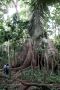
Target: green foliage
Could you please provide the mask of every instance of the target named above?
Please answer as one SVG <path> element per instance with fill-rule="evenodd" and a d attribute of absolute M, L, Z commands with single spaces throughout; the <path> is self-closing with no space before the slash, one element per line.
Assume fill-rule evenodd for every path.
<path fill-rule="evenodd" d="M 59 0 L 31 0 L 31 5 L 33 8 L 34 9 L 39 8 L 40 5 L 42 5 L 42 9 L 45 10 L 47 10 L 47 5 L 49 5 L 59 2 Z"/>
<path fill-rule="evenodd" d="M 55 20 L 56 24 L 60 25 L 60 3 L 56 3 L 56 4 L 52 6 L 56 9 L 52 12 L 53 16 L 50 17 L 52 18 L 50 19 Z"/>
<path fill-rule="evenodd" d="M 29 69 L 26 69 L 26 70 L 22 72 L 22 76 L 21 76 L 23 80 L 30 80 L 33 81 L 31 80 L 36 81 L 42 81 L 43 79 L 43 73 L 38 69 L 34 69 L 33 71 L 30 67 Z M 38 74 L 37 75 L 37 73 L 38 73 Z M 40 77 L 41 77 L 41 78 L 40 79 Z"/>
<path fill-rule="evenodd" d="M 8 60 L 7 52 L 1 49 L 4 48 L 0 46 L 0 68 L 2 68 L 4 64 L 6 64 Z"/>
<path fill-rule="evenodd" d="M 9 40 L 12 39 L 11 34 L 9 31 L 1 30 L 0 33 L 0 44 L 4 43 L 4 42 Z"/>
<path fill-rule="evenodd" d="M 49 76 L 48 75 L 47 82 L 50 83 L 60 83 L 60 75 L 51 74 L 53 75 Z"/>
<path fill-rule="evenodd" d="M 60 35 L 56 37 L 55 38 L 55 45 L 59 52 L 60 52 Z"/>
<path fill-rule="evenodd" d="M 33 70 L 30 68 L 26 69 L 24 69 L 26 70 L 22 72 L 22 76 L 19 78 L 22 78 L 24 80 L 31 80 L 32 81 L 33 79 L 33 82 L 44 82 L 44 71 L 42 70 L 41 72 L 41 70 L 37 68 Z M 60 75 L 58 74 L 59 75 L 53 74 L 49 75 L 47 72 L 46 76 L 47 74 L 46 78 L 46 82 L 49 83 L 60 83 Z M 38 73 L 38 74 L 37 75 L 37 73 Z"/>
<path fill-rule="evenodd" d="M 7 24 L 9 28 L 10 26 L 12 39 L 16 39 L 17 40 L 23 37 L 23 31 L 25 28 L 26 30 L 28 26 L 28 22 L 30 21 L 23 22 L 23 21 L 19 19 L 17 14 L 14 14 L 12 20 L 13 21 L 8 21 Z"/>

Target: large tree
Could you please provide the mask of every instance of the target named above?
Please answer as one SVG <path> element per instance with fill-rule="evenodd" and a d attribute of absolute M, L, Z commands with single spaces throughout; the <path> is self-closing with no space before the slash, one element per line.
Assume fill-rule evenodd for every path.
<path fill-rule="evenodd" d="M 48 10 L 48 5 L 50 5 L 57 2 L 57 0 L 48 0 L 50 1 L 46 0 L 41 0 L 43 1 L 39 0 L 34 0 L 36 1 L 32 0 L 31 1 L 29 0 L 28 1 L 28 2 L 26 1 L 28 0 L 23 0 L 25 3 L 28 3 L 31 5 L 31 11 L 32 17 L 30 21 L 29 22 L 28 30 L 30 35 L 32 38 L 32 41 L 31 43 L 30 41 L 31 41 L 31 40 L 29 40 L 28 39 L 28 43 L 29 47 L 28 45 L 28 50 L 26 54 L 27 54 L 25 59 L 27 62 L 29 55 L 31 57 L 32 55 L 33 60 L 32 58 L 33 61 L 31 62 L 35 64 L 34 61 L 34 52 L 36 48 L 37 47 L 34 48 L 35 43 L 36 43 L 36 45 L 42 44 L 38 47 L 39 52 L 44 51 L 45 52 L 46 51 L 45 48 L 46 50 L 45 45 L 46 47 L 45 42 L 42 41 L 45 41 L 47 39 L 47 35 L 46 31 L 44 27 L 46 26 L 44 26 L 45 24 L 45 18 L 49 11 Z M 22 33 L 23 29 L 25 29 L 27 25 L 28 22 L 23 22 L 19 19 L 18 21 L 17 16 L 18 12 L 17 11 L 17 5 L 15 4 L 18 4 L 13 1 L 14 4 L 16 9 L 16 14 L 13 16 L 12 21 L 8 22 L 7 23 L 9 28 L 10 26 L 10 31 L 5 31 L 5 33 L 7 33 L 5 37 L 4 36 L 4 41 L 5 39 L 8 40 L 16 41 L 16 40 L 21 38 Z M 15 49 L 15 45 L 14 46 L 14 51 Z M 33 42 L 34 40 L 36 41 L 34 42 Z M 32 44 L 33 43 L 33 44 L 33 48 L 32 45 Z M 45 38 L 44 40 L 42 39 Z M 38 44 L 37 42 L 38 40 Z M 15 44 L 17 43 L 13 43 Z"/>
<path fill-rule="evenodd" d="M 33 68 L 37 63 L 38 62 L 39 62 L 38 65 L 39 63 L 42 67 L 42 63 L 45 67 L 47 63 L 47 69 L 51 66 L 53 72 L 54 67 L 57 65 L 56 60 L 57 51 L 53 44 L 53 42 L 47 38 L 47 33 L 44 28 L 45 26 L 43 25 L 45 25 L 44 21 L 45 23 L 45 18 L 48 12 L 49 12 L 48 9 L 48 5 L 50 5 L 54 3 L 56 3 L 56 0 L 55 2 L 50 0 L 49 1 L 45 0 L 46 1 L 34 0 L 36 1 L 31 0 L 31 5 L 32 9 L 31 14 L 32 12 L 32 17 L 29 23 L 29 25 L 28 30 L 30 35 L 32 39 L 33 40 L 28 40 L 28 42 L 26 44 L 25 48 L 29 48 L 27 50 L 25 49 L 27 52 L 26 52 L 23 50 L 23 53 L 25 52 L 25 55 L 24 53 L 23 55 L 22 63 L 23 61 L 23 63 L 21 67 L 19 68 L 26 68 L 26 66 L 32 65 Z M 39 56 L 39 61 L 37 61 L 37 59 Z M 27 3 L 26 1 L 25 3 Z M 42 57 L 42 61 L 41 59 Z M 44 61 L 44 65 L 43 63 Z"/>

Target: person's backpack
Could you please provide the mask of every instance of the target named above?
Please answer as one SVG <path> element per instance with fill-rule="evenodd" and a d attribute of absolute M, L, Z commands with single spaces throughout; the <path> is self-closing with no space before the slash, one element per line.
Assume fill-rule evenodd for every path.
<path fill-rule="evenodd" d="M 9 72 L 9 64 L 7 64 L 6 67 L 6 73 L 8 76 Z"/>

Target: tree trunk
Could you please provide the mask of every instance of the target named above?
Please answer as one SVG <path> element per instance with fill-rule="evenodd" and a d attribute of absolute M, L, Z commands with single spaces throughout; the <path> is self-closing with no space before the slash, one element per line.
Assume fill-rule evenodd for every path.
<path fill-rule="evenodd" d="M 16 65 L 15 54 L 15 46 L 14 49 L 14 65 Z"/>
<path fill-rule="evenodd" d="M 41 34 L 42 36 L 43 29 L 43 25 L 42 27 L 43 21 L 43 16 L 42 18 L 43 14 L 43 5 L 39 5 L 39 7 L 38 8 L 34 10 L 33 15 L 31 20 L 31 24 L 29 29 L 29 33 L 32 37 L 34 39 L 38 38 Z"/>
<path fill-rule="evenodd" d="M 52 64 L 52 72 L 53 74 L 53 69 L 54 65 L 53 60 L 54 62 L 54 57 L 53 55 Z"/>
<path fill-rule="evenodd" d="M 9 51 L 10 53 L 9 46 L 9 39 L 8 42 L 8 62 L 10 66 L 10 56 Z"/>

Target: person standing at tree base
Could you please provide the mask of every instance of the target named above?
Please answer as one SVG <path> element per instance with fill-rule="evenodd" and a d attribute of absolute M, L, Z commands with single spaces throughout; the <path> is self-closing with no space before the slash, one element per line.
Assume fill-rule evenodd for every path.
<path fill-rule="evenodd" d="M 4 75 L 7 79 L 9 76 L 10 68 L 9 64 L 5 64 L 7 65 L 4 65 L 3 69 L 4 73 Z"/>

